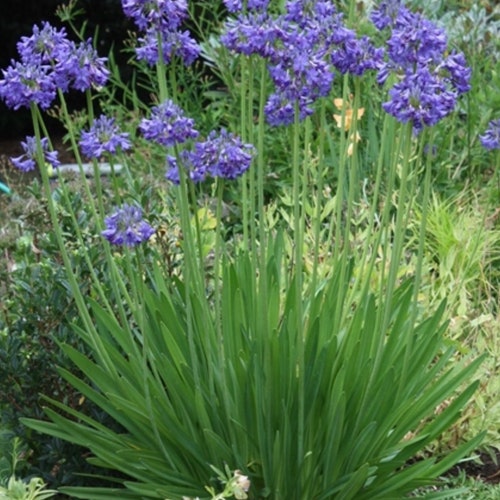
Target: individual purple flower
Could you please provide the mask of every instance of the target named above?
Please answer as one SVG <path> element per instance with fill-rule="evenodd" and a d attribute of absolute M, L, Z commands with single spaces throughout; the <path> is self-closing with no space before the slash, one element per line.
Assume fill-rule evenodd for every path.
<path fill-rule="evenodd" d="M 162 50 L 163 62 L 168 64 L 175 55 L 183 61 L 186 66 L 190 65 L 199 57 L 201 50 L 200 46 L 191 36 L 188 31 L 164 31 L 160 33 Z M 158 35 L 155 29 L 149 29 L 143 37 L 138 37 L 138 46 L 135 48 L 138 59 L 146 61 L 150 66 L 154 66 L 159 60 L 158 43 Z"/>
<path fill-rule="evenodd" d="M 70 86 L 75 89 L 80 91 L 84 91 L 93 87 L 98 89 L 103 87 L 107 83 L 110 73 L 106 66 L 107 58 L 99 56 L 97 52 L 92 45 L 92 39 L 77 44 L 71 43 L 68 48 L 64 58 L 58 62 L 55 68 L 58 85 L 64 91 L 66 87 Z"/>
<path fill-rule="evenodd" d="M 228 12 L 233 13 L 241 11 L 243 8 L 243 1 L 241 0 L 223 0 L 224 5 L 228 11 Z"/>
<path fill-rule="evenodd" d="M 182 143 L 198 136 L 198 132 L 194 127 L 194 120 L 185 116 L 183 110 L 172 101 L 168 99 L 152 109 L 151 118 L 147 119 L 142 119 L 139 128 L 146 139 L 156 142 L 164 146 L 169 147 Z"/>
<path fill-rule="evenodd" d="M 127 246 L 132 247 L 148 240 L 154 234 L 155 230 L 143 219 L 142 210 L 139 206 L 124 204 L 111 215 L 105 218 L 105 223 L 106 229 L 101 233 L 112 245 Z"/>
<path fill-rule="evenodd" d="M 184 150 L 181 154 L 179 160 L 192 182 L 200 182 L 209 177 L 218 177 L 228 179 L 234 179 L 242 175 L 250 166 L 255 150 L 251 144 L 243 144 L 241 139 L 225 129 L 221 129 L 219 135 L 213 130 L 205 141 L 196 143 L 192 151 Z M 168 168 L 166 178 L 175 183 L 180 183 L 179 165 L 176 158 L 170 156 L 166 158 Z"/>
<path fill-rule="evenodd" d="M 32 171 L 36 168 L 37 156 L 37 141 L 35 136 L 28 136 L 25 141 L 20 142 L 24 152 L 22 155 L 18 157 L 11 158 L 13 165 L 24 172 Z M 49 151 L 49 143 L 47 138 L 42 138 L 40 141 L 45 163 L 54 168 L 58 167 L 60 164 L 57 151 Z"/>
<path fill-rule="evenodd" d="M 79 144 L 83 154 L 89 158 L 100 158 L 106 152 L 114 154 L 120 149 L 125 151 L 131 147 L 128 133 L 121 132 L 115 122 L 114 118 L 102 115 L 95 120 L 88 131 L 82 131 Z"/>
<path fill-rule="evenodd" d="M 16 110 L 22 107 L 30 107 L 31 103 L 35 103 L 44 109 L 49 108 L 56 96 L 56 86 L 50 66 L 35 62 L 27 62 L 25 63 L 12 61 L 11 65 L 6 70 L 2 70 L 4 78 L 0 80 L 0 96 L 8 107 Z"/>
<path fill-rule="evenodd" d="M 496 119 L 489 122 L 488 126 L 484 134 L 479 136 L 480 141 L 483 147 L 489 150 L 500 149 L 500 119 Z"/>
<path fill-rule="evenodd" d="M 181 184 L 180 183 L 180 176 L 178 163 L 176 157 L 167 154 L 166 160 L 166 164 L 167 170 L 165 176 L 168 180 L 177 185 Z M 187 151 L 183 151 L 183 153 L 185 152 Z"/>

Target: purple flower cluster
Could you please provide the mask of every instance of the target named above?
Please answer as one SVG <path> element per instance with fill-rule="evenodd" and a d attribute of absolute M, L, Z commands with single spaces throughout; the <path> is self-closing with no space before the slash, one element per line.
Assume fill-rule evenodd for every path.
<path fill-rule="evenodd" d="M 124 204 L 111 215 L 105 218 L 105 223 L 106 229 L 101 233 L 112 245 L 123 245 L 131 247 L 146 241 L 153 235 L 155 231 L 143 218 L 141 208 L 136 205 L 132 205 Z"/>
<path fill-rule="evenodd" d="M 29 107 L 31 103 L 35 103 L 44 109 L 49 108 L 56 96 L 58 88 L 64 92 L 71 88 L 81 91 L 94 87 L 102 87 L 107 81 L 109 73 L 106 67 L 106 58 L 100 58 L 92 45 L 90 40 L 77 44 L 69 40 L 64 29 L 58 30 L 47 23 L 43 23 L 41 28 L 34 26 L 31 37 L 22 37 L 17 45 L 20 61 L 12 61 L 10 66 L 3 72 L 3 77 L 0 81 L 0 96 L 10 108 L 17 109 L 21 107 Z"/>
<path fill-rule="evenodd" d="M 37 156 L 37 141 L 35 136 L 28 136 L 25 141 L 21 142 L 21 145 L 24 151 L 22 155 L 18 157 L 11 158 L 13 165 L 17 168 L 25 172 L 34 170 L 36 166 Z M 47 138 L 42 138 L 40 143 L 44 156 L 45 162 L 54 168 L 58 167 L 60 164 L 57 151 L 49 151 L 49 143 Z"/>
<path fill-rule="evenodd" d="M 384 110 L 403 123 L 411 122 L 415 133 L 419 133 L 424 127 L 434 125 L 454 110 L 459 96 L 469 90 L 471 73 L 462 53 L 447 54 L 447 39 L 444 31 L 419 13 L 413 13 L 404 6 L 402 0 L 382 1 L 380 6 L 372 12 L 371 20 L 378 29 L 390 28 L 390 36 L 387 42 L 387 59 L 380 67 L 377 78 L 379 84 L 384 84 L 391 74 L 395 75 L 397 81 L 389 91 L 389 100 L 383 104 Z"/>
<path fill-rule="evenodd" d="M 158 106 L 153 107 L 150 119 L 143 119 L 138 127 L 146 139 L 151 140 L 167 147 L 170 147 L 184 142 L 191 138 L 196 138 L 198 134 L 194 127 L 194 120 L 184 116 L 182 109 L 170 100 L 166 100 Z"/>
<path fill-rule="evenodd" d="M 104 87 L 109 77 L 109 70 L 105 67 L 106 58 L 99 58 L 97 52 L 92 45 L 91 39 L 77 44 L 71 42 L 67 56 L 68 60 L 72 61 L 72 65 L 67 65 L 62 72 L 63 78 L 60 78 L 60 82 L 61 88 L 64 88 L 64 84 L 82 92 L 92 87 L 99 89 Z"/>
<path fill-rule="evenodd" d="M 79 144 L 83 154 L 89 158 L 100 158 L 105 152 L 113 154 L 120 150 L 126 150 L 130 148 L 131 144 L 128 138 L 129 134 L 120 131 L 113 118 L 102 115 L 95 120 L 88 131 L 82 131 Z"/>
<path fill-rule="evenodd" d="M 230 19 L 226 24 L 222 42 L 231 50 L 246 55 L 256 54 L 268 60 L 268 70 L 276 91 L 269 97 L 265 110 L 268 122 L 272 125 L 285 125 L 293 122 L 296 109 L 298 109 L 300 120 L 313 113 L 312 105 L 319 98 L 328 95 L 332 85 L 335 71 L 360 75 L 371 69 L 378 69 L 382 61 L 383 50 L 375 49 L 367 37 L 358 38 L 355 32 L 343 26 L 342 14 L 337 12 L 332 2 L 320 0 L 295 0 L 286 2 L 286 12 L 282 15 L 273 17 L 265 11 L 268 2 L 252 2 L 253 9 L 246 13 L 240 13 L 236 19 Z M 236 12 L 241 9 L 241 2 L 226 2 L 229 11 Z"/>
<path fill-rule="evenodd" d="M 139 45 L 136 49 L 137 58 L 145 61 L 152 66 L 159 61 L 160 53 L 159 49 L 161 45 L 162 62 L 169 63 L 173 56 L 177 56 L 183 60 L 186 65 L 191 65 L 199 55 L 201 50 L 199 44 L 193 39 L 188 31 L 181 31 L 182 22 L 188 17 L 187 0 L 122 0 L 122 7 L 126 16 L 131 18 L 144 36 L 138 38 Z"/>
<path fill-rule="evenodd" d="M 44 109 L 49 108 L 56 96 L 57 90 L 51 68 L 46 65 L 42 65 L 37 63 L 27 62 L 22 63 L 13 61 L 6 70 L 2 70 L 4 78 L 0 82 L 0 96 L 8 107 L 16 110 L 22 107 L 29 107 L 32 102 L 37 104 Z"/>
<path fill-rule="evenodd" d="M 200 182 L 209 177 L 218 177 L 228 179 L 234 179 L 242 175 L 250 166 L 254 152 L 254 146 L 242 143 L 241 139 L 223 128 L 218 135 L 214 130 L 209 135 L 205 141 L 195 143 L 194 150 L 183 150 L 179 158 L 189 177 L 194 182 Z M 168 180 L 178 184 L 180 180 L 179 167 L 176 157 L 168 156 L 167 161 L 168 170 L 166 176 Z"/>
<path fill-rule="evenodd" d="M 489 150 L 500 149 L 500 119 L 496 119 L 489 122 L 488 126 L 484 134 L 479 136 L 481 144 L 483 145 L 483 147 Z"/>
<path fill-rule="evenodd" d="M 243 10 L 243 0 L 222 0 L 226 8 L 230 13 L 234 13 L 239 12 Z M 270 0 L 247 0 L 246 5 L 247 10 L 266 10 Z"/>

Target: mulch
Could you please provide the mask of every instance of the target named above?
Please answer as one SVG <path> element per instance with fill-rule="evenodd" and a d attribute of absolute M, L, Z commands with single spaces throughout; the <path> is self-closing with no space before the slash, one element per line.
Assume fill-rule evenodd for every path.
<path fill-rule="evenodd" d="M 489 484 L 500 484 L 500 450 L 493 449 L 488 452 L 484 451 L 478 453 L 478 459 L 460 463 L 451 468 L 446 475 L 453 477 L 463 474 L 478 481 L 482 481 Z"/>

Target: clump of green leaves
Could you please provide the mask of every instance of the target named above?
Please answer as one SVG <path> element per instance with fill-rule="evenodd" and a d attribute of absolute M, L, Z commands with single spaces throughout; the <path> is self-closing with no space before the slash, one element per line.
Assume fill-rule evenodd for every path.
<path fill-rule="evenodd" d="M 4 430 L 0 432 L 0 500 L 43 500 L 53 497 L 58 491 L 46 489 L 46 485 L 42 479 L 38 477 L 32 477 L 28 480 L 24 480 L 17 477 L 17 472 L 24 461 L 23 456 L 26 452 L 25 447 L 22 446 L 21 441 L 10 432 Z"/>

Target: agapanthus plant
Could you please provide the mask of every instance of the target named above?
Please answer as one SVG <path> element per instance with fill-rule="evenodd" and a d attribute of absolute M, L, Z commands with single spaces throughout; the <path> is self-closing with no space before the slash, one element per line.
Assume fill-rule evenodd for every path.
<path fill-rule="evenodd" d="M 236 18 L 225 24 L 224 44 L 235 53 L 263 58 L 259 65 L 246 58 L 210 62 L 227 70 L 219 74 L 228 96 L 239 95 L 240 114 L 222 106 L 198 127 L 182 110 L 182 99 L 189 95 L 166 65 L 174 54 L 191 60 L 189 35 L 181 34 L 188 10 L 185 0 L 122 0 L 123 9 L 140 30 L 136 55 L 157 66 L 155 72 L 143 64 L 155 107 L 144 114 L 145 102 L 133 109 L 142 137 L 166 148 L 169 185 L 150 185 L 130 168 L 125 176 L 114 177 L 115 209 L 107 218 L 106 197 L 98 174 L 91 182 L 81 176 L 99 233 L 112 245 L 131 247 L 147 244 L 147 252 L 127 252 L 117 259 L 113 248 L 98 239 L 105 263 L 97 273 L 88 257 L 91 295 L 84 295 L 68 249 L 46 172 L 41 172 L 51 219 L 80 317 L 76 333 L 84 340 L 88 353 L 66 345 L 63 349 L 86 378 L 62 370 L 65 379 L 116 422 L 116 427 L 104 425 L 75 407 L 49 399 L 48 421 L 24 421 L 31 427 L 88 448 L 96 465 L 117 476 L 109 486 L 82 486 L 63 490 L 82 498 L 175 498 L 223 497 L 223 484 L 212 472 L 226 466 L 232 493 L 244 498 L 328 499 L 338 497 L 363 500 L 402 498 L 436 478 L 478 445 L 479 438 L 463 445 L 442 460 L 434 457 L 413 462 L 415 454 L 431 445 L 456 418 L 478 384 L 472 381 L 461 394 L 457 390 L 470 380 L 480 360 L 458 364 L 444 340 L 444 305 L 424 316 L 420 283 L 425 226 L 424 215 L 417 249 L 407 247 L 407 225 L 417 192 L 424 206 L 429 198 L 432 170 L 427 163 L 421 191 L 418 139 L 411 134 L 452 112 L 457 96 L 469 86 L 464 61 L 458 54 L 446 55 L 442 31 L 397 3 L 382 10 L 376 23 L 387 28 L 387 46 L 376 48 L 331 1 L 293 0 L 271 5 L 264 1 L 225 2 Z M 80 150 L 91 158 L 114 155 L 134 145 L 113 118 L 102 116 L 81 133 Z M 159 217 L 168 210 L 181 228 L 176 243 L 183 253 L 171 274 L 165 265 L 166 255 L 150 240 L 154 230 L 143 214 L 144 199 Z M 409 126 L 402 126 L 365 104 L 360 82 L 368 70 L 379 70 L 380 79 L 393 85 L 384 108 Z M 344 74 L 337 118 L 325 113 L 336 73 Z M 141 140 L 142 153 L 121 155 L 124 167 L 147 168 L 135 159 L 153 157 Z M 211 213 L 209 228 L 215 235 L 205 249 L 200 213 Z M 230 228 L 222 215 L 226 196 L 235 214 L 244 214 Z M 76 214 L 70 235 L 87 251 Z M 46 64 L 49 76 L 65 67 L 59 55 Z M 255 85 L 257 68 L 264 70 L 274 87 L 268 96 L 266 79 Z M 364 113 L 369 132 L 358 143 L 357 124 Z M 278 177 L 278 196 L 266 191 L 266 180 Z M 286 133 L 265 126 L 265 117 L 271 125 L 294 124 Z M 404 280 L 409 259 L 416 261 L 415 273 Z M 434 409 L 447 397 L 454 400 L 439 414 Z M 361 204 L 369 206 L 367 219 L 357 220 Z M 308 120 L 319 100 L 323 105 L 319 116 Z M 141 204 L 122 203 L 123 192 Z M 271 170 L 280 160 L 284 176 Z M 124 96 L 137 104 L 135 89 Z M 357 196 L 360 184 L 371 188 Z M 278 136 L 284 145 L 277 155 Z M 95 185 L 97 205 L 90 194 Z M 101 282 L 109 275 L 109 289 Z"/>

